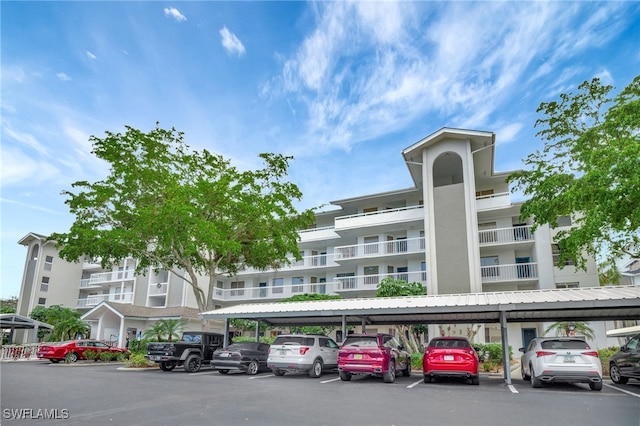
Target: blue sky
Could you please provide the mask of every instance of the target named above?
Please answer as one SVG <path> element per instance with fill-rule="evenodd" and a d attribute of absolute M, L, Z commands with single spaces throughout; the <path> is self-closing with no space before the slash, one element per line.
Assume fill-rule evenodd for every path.
<path fill-rule="evenodd" d="M 185 132 L 185 140 L 195 149 L 207 148 L 228 158 L 239 168 L 257 168 L 259 152 L 277 152 L 295 156 L 289 176 L 304 192 L 303 208 L 342 198 L 404 188 L 412 185 L 400 151 L 444 126 L 497 132 L 496 170 L 507 171 L 519 169 L 525 156 L 542 146 L 533 129 L 538 105 L 596 76 L 620 90 L 640 71 L 640 2 L 234 2 L 200 1 L 37 2 L 1 1 L 1 297 L 18 296 L 27 249 L 16 243 L 29 232 L 44 234 L 67 231 L 73 220 L 60 193 L 77 180 L 95 181 L 107 175 L 107 166 L 91 156 L 90 135 L 102 137 L 105 131 L 122 132 L 126 124 L 148 132 L 156 124 Z"/>

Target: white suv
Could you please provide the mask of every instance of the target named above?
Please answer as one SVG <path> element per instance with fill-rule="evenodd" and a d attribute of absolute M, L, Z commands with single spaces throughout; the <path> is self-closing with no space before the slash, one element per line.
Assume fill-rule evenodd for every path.
<path fill-rule="evenodd" d="M 602 367 L 597 351 L 593 349 L 581 338 L 569 337 L 540 337 L 532 340 L 526 348 L 518 349 L 525 354 L 521 358 L 521 372 L 523 380 L 530 380 L 531 386 L 538 389 L 543 383 L 561 382 L 577 383 L 588 383 L 591 390 L 601 391 L 602 387 Z"/>
<path fill-rule="evenodd" d="M 289 335 L 278 335 L 270 347 L 267 363 L 268 368 L 272 370 L 276 376 L 281 376 L 288 372 L 308 372 L 309 377 L 315 378 L 320 377 L 323 371 L 333 370 L 337 369 L 337 356 L 339 347 L 337 343 L 329 337 L 322 335 L 304 335 L 291 334 Z"/>

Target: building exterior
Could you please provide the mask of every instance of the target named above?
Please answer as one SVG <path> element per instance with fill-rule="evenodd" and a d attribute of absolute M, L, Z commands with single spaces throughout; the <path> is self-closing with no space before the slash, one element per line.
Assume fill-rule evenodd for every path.
<path fill-rule="evenodd" d="M 586 271 L 578 271 L 570 264 L 558 267 L 559 250 L 553 239 L 559 230 L 571 225 L 571 217 L 560 218 L 558 230 L 543 226 L 533 230 L 531 219 L 520 219 L 520 204 L 512 202 L 506 179 L 509 173 L 494 172 L 495 134 L 490 132 L 444 128 L 401 151 L 414 183 L 414 187 L 332 201 L 334 209 L 317 213 L 315 227 L 300 232 L 299 252 L 303 259 L 266 271 L 245 268 L 232 277 L 219 275 L 214 293 L 216 307 L 273 301 L 304 293 L 337 294 L 347 298 L 375 296 L 378 283 L 386 277 L 421 283 L 429 294 L 449 294 L 599 286 L 597 268 L 593 258 L 588 261 Z M 171 272 L 150 270 L 144 275 L 135 275 L 136 260 L 132 258 L 106 271 L 88 260 L 73 264 L 61 260 L 52 244 L 37 234 L 29 234 L 19 242 L 28 248 L 18 314 L 27 315 L 34 306 L 59 304 L 80 309 L 94 324 L 95 337 L 108 340 L 107 329 L 122 342 L 128 328 L 140 332 L 165 311 L 175 316 L 178 308 L 193 308 L 197 306 L 190 287 Z M 477 329 L 476 342 L 500 341 L 500 329 L 470 324 L 429 329 L 431 333 L 461 333 L 469 327 Z M 548 324 L 509 324 L 509 342 L 525 342 L 543 333 Z M 603 332 L 599 346 L 607 345 Z M 141 307 L 137 315 L 132 307 Z M 129 307 L 117 310 L 123 303 Z"/>

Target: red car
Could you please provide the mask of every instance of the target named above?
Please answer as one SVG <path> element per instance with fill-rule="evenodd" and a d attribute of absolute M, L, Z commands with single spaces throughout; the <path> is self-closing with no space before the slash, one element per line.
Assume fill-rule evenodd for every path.
<path fill-rule="evenodd" d="M 460 377 L 470 379 L 472 385 L 479 385 L 479 363 L 478 356 L 475 350 L 467 339 L 463 337 L 439 337 L 431 340 L 425 349 L 423 357 L 423 367 L 424 383 L 430 383 L 435 377 Z"/>
<path fill-rule="evenodd" d="M 338 352 L 338 369 L 341 380 L 350 381 L 353 374 L 363 374 L 383 377 L 384 382 L 391 383 L 395 381 L 396 371 L 402 371 L 403 376 L 407 377 L 411 375 L 411 356 L 395 338 L 388 334 L 362 334 L 358 335 L 348 335 Z"/>
<path fill-rule="evenodd" d="M 38 350 L 37 357 L 41 359 L 48 359 L 53 363 L 57 363 L 66 359 L 71 362 L 75 362 L 79 359 L 86 359 L 84 352 L 90 350 L 98 353 L 107 352 L 118 354 L 123 354 L 127 359 L 130 353 L 127 349 L 110 346 L 103 342 L 95 340 L 82 339 L 84 340 L 76 340 L 44 344 Z"/>

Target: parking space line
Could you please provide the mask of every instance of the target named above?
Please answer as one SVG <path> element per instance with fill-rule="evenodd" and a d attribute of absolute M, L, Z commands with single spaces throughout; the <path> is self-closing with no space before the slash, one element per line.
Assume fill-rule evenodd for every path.
<path fill-rule="evenodd" d="M 513 385 L 509 384 L 508 387 L 512 393 L 517 393 L 515 394 L 519 393 L 515 387 Z"/>
<path fill-rule="evenodd" d="M 265 374 L 263 375 L 259 375 L 251 376 L 250 375 L 249 380 L 265 378 L 276 377 L 275 375 L 271 374 Z"/>
<path fill-rule="evenodd" d="M 415 382 L 410 385 L 407 386 L 408 389 L 410 389 L 416 386 L 422 382 L 424 380 L 420 379 L 422 380 L 419 380 Z"/>
<path fill-rule="evenodd" d="M 327 380 L 321 381 L 321 383 L 328 383 L 340 380 L 340 378 L 338 377 L 336 378 L 329 379 Z"/>
<path fill-rule="evenodd" d="M 205 371 L 207 372 L 190 373 L 188 374 L 191 376 L 209 375 L 213 374 L 213 372 L 211 371 Z"/>
<path fill-rule="evenodd" d="M 603 385 L 615 390 L 628 394 L 635 397 L 640 398 L 640 394 L 639 394 L 623 389 L 617 387 L 603 382 Z"/>

